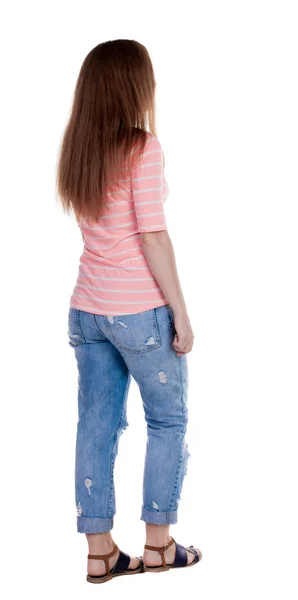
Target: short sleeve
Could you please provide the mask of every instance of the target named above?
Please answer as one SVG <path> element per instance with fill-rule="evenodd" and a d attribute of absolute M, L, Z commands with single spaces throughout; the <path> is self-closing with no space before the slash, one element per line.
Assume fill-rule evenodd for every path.
<path fill-rule="evenodd" d="M 138 224 L 139 232 L 147 232 L 163 230 L 167 230 L 167 225 L 164 210 L 164 186 L 168 184 L 165 180 L 163 164 L 163 156 L 161 144 L 157 137 L 150 135 L 146 143 L 143 154 L 137 167 L 132 174 L 132 192 L 136 217 Z"/>

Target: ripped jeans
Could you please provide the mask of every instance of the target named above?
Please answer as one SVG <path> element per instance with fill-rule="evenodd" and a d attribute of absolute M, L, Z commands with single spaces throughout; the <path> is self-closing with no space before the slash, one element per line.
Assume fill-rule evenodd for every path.
<path fill-rule="evenodd" d="M 90 313 L 70 306 L 68 317 L 68 344 L 74 348 L 78 371 L 78 414 L 75 465 L 75 492 L 77 531 L 84 533 L 99 533 L 111 530 L 116 509 L 113 473 L 120 435 L 128 425 L 126 413 L 127 399 L 131 375 L 138 384 L 142 400 L 147 427 L 147 441 L 143 481 L 143 501 L 140 519 L 148 523 L 164 525 L 177 523 L 177 510 L 189 456 L 188 445 L 185 439 L 188 418 L 187 399 L 188 377 L 187 355 L 178 356 L 171 344 L 175 333 L 173 311 L 169 303 L 143 312 L 112 317 Z"/>

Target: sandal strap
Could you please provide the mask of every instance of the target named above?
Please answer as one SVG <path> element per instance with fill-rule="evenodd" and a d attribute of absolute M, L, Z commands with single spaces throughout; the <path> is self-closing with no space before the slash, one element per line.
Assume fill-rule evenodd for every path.
<path fill-rule="evenodd" d="M 128 570 L 128 568 L 130 561 L 130 555 L 120 550 L 118 559 L 111 571 L 111 573 L 115 574 L 118 573 L 122 573 Z"/>
<path fill-rule="evenodd" d="M 88 558 L 92 559 L 96 559 L 103 560 L 108 559 L 114 555 L 118 550 L 118 546 L 115 544 L 113 549 L 109 554 L 101 555 L 96 555 L 88 554 Z"/>
<path fill-rule="evenodd" d="M 166 567 L 166 562 L 165 558 L 164 553 L 175 541 L 173 537 L 171 537 L 171 540 L 165 545 L 160 547 L 154 546 L 149 545 L 145 544 L 144 548 L 150 550 L 154 550 L 160 552 L 162 560 L 162 566 Z"/>
<path fill-rule="evenodd" d="M 176 550 L 175 557 L 173 565 L 174 569 L 176 567 L 183 567 L 187 565 L 187 560 L 188 562 L 187 555 L 187 548 L 182 545 L 177 543 L 176 546 Z"/>
<path fill-rule="evenodd" d="M 169 541 L 166 545 L 160 547 L 148 545 L 146 543 L 144 547 L 146 549 L 159 551 L 163 550 L 165 551 L 174 543 L 174 539 L 171 537 L 170 543 Z"/>
<path fill-rule="evenodd" d="M 94 559 L 103 560 L 105 563 L 106 571 L 106 575 L 109 575 L 110 573 L 109 558 L 110 558 L 118 551 L 118 547 L 115 543 L 113 549 L 110 553 L 103 555 L 98 555 L 88 554 L 88 559 Z"/>

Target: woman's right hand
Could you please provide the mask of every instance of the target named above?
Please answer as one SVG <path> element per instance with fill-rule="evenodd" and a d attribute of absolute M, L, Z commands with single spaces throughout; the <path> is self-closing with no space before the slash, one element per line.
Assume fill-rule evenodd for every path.
<path fill-rule="evenodd" d="M 191 351 L 193 344 L 194 339 L 194 335 L 187 312 L 184 311 L 179 313 L 174 313 L 174 324 L 176 332 L 172 345 L 176 351 L 177 356 L 181 356 Z"/>

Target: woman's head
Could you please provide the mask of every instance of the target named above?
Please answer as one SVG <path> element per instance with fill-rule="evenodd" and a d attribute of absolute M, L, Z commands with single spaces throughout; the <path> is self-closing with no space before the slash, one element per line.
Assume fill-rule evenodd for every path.
<path fill-rule="evenodd" d="M 57 167 L 57 192 L 63 208 L 67 212 L 73 209 L 77 218 L 90 218 L 97 219 L 101 214 L 105 204 L 104 200 L 107 189 L 115 191 L 121 189 L 120 179 L 126 179 L 142 153 L 146 140 L 147 130 L 155 136 L 155 80 L 153 68 L 147 49 L 135 40 L 117 39 L 98 44 L 88 53 L 81 66 L 75 88 L 70 116 L 61 141 Z M 132 154 L 133 147 L 138 149 Z"/>

